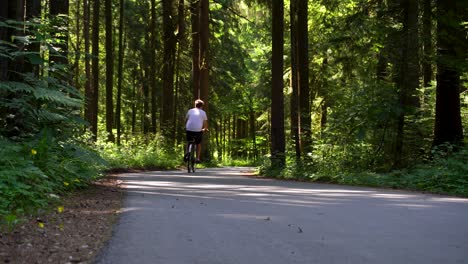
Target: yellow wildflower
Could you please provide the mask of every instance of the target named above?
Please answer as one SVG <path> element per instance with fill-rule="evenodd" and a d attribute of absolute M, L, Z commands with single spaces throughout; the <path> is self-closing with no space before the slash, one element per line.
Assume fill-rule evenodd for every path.
<path fill-rule="evenodd" d="M 64 211 L 64 207 L 63 206 L 59 206 L 57 209 L 58 213 L 62 213 Z"/>
<path fill-rule="evenodd" d="M 31 153 L 32 155 L 36 155 L 37 153 L 38 152 L 34 149 L 31 149 Z"/>

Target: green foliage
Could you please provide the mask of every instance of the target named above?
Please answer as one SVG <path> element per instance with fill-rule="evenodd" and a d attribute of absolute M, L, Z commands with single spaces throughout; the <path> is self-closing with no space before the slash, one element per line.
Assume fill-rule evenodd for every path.
<path fill-rule="evenodd" d="M 227 166 L 244 167 L 248 167 L 257 166 L 259 165 L 259 161 L 258 160 L 246 159 L 226 159 L 222 161 L 220 165 L 223 166 Z"/>
<path fill-rule="evenodd" d="M 163 138 L 158 137 L 128 136 L 122 143 L 120 146 L 101 140 L 97 142 L 98 149 L 103 158 L 108 161 L 108 168 L 113 169 L 126 169 L 130 168 L 134 169 L 151 168 L 168 169 L 175 168 L 183 163 L 183 148 L 181 145 L 178 151 L 171 149 L 164 145 Z"/>
<path fill-rule="evenodd" d="M 34 65 L 40 65 L 43 71 L 49 73 L 38 76 L 31 72 L 21 73 L 9 71 L 9 81 L 0 82 L 0 218 L 10 227 L 19 221 L 22 215 L 33 212 L 48 205 L 51 201 L 66 193 L 85 186 L 98 177 L 100 170 L 104 167 L 104 162 L 96 153 L 86 146 L 85 139 L 80 139 L 75 136 L 82 133 L 84 123 L 80 116 L 80 111 L 83 105 L 83 100 L 79 92 L 73 87 L 68 84 L 66 69 L 63 65 L 53 65 L 49 67 L 46 59 L 39 54 L 28 51 L 31 44 L 39 42 L 43 48 L 53 49 L 47 38 L 43 38 L 40 34 L 47 34 L 45 27 L 30 23 L 25 23 L 27 36 L 21 37 L 15 37 L 15 43 L 2 42 L 0 46 L 0 56 L 8 59 L 9 63 L 14 64 L 26 58 Z M 1 26 L 14 27 L 18 26 L 17 21 L 0 25 Z M 30 41 L 34 39 L 39 41 Z"/>
<path fill-rule="evenodd" d="M 429 162 L 417 164 L 411 167 L 405 169 L 393 171 L 389 173 L 377 173 L 367 170 L 359 172 L 355 171 L 348 171 L 341 169 L 333 169 L 338 168 L 336 164 L 328 164 L 330 165 L 328 170 L 323 167 L 319 170 L 312 163 L 292 162 L 283 170 L 279 171 L 271 170 L 268 161 L 261 167 L 260 173 L 271 177 L 341 184 L 389 188 L 423 191 L 434 193 L 454 195 L 468 197 L 468 148 L 466 147 L 458 151 L 454 152 L 452 146 L 447 146 L 443 149 L 438 148 L 433 150 L 433 160 Z"/>
<path fill-rule="evenodd" d="M 47 206 L 51 200 L 75 189 L 84 187 L 99 176 L 98 170 L 103 168 L 104 162 L 94 153 L 71 140 L 67 142 L 58 142 L 56 138 L 50 136 L 44 131 L 28 141 L 16 142 L 0 137 L 0 194 L 0 217 L 12 219 L 17 215 L 22 215 Z"/>

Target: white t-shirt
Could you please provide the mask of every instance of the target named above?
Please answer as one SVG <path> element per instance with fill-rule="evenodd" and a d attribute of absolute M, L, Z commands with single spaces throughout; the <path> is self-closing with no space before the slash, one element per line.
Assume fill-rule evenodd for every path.
<path fill-rule="evenodd" d="M 186 129 L 187 131 L 198 132 L 202 131 L 204 121 L 207 120 L 207 116 L 205 111 L 201 109 L 197 108 L 192 108 L 187 112 L 186 117 L 187 120 L 186 125 Z"/>

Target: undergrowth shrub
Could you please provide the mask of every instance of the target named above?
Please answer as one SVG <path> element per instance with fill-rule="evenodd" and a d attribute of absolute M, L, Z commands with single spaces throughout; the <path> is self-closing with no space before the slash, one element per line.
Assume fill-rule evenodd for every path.
<path fill-rule="evenodd" d="M 278 178 L 292 179 L 352 185 L 424 191 L 441 194 L 447 194 L 468 197 L 468 148 L 464 147 L 455 151 L 453 146 L 444 146 L 441 148 L 434 148 L 432 152 L 433 158 L 432 160 L 416 164 L 410 167 L 385 173 L 381 173 L 373 172 L 369 169 L 360 171 L 343 169 L 341 159 L 322 160 L 316 163 L 290 160 L 287 165 L 283 170 L 275 170 L 271 168 L 269 159 L 265 159 L 264 163 L 260 168 L 260 174 Z"/>
<path fill-rule="evenodd" d="M 130 168 L 153 168 L 168 169 L 175 168 L 182 163 L 183 151 L 183 147 L 178 148 L 177 150 L 166 146 L 162 137 L 139 136 L 137 135 L 134 136 L 129 136 L 124 140 L 122 140 L 122 144 L 119 146 L 113 143 L 102 140 L 98 140 L 97 145 L 98 150 L 103 158 L 108 162 L 108 168 L 114 169 L 121 168 L 127 169 Z"/>
<path fill-rule="evenodd" d="M 57 138 L 51 137 L 46 140 L 42 138 L 29 141 L 15 142 L 4 138 L 0 138 L 0 215 L 5 220 L 12 221 L 23 215 L 45 207 L 53 200 L 69 192 L 87 185 L 99 176 L 99 171 L 104 168 L 105 163 L 97 154 L 75 142 L 58 141 Z"/>
<path fill-rule="evenodd" d="M 55 40 L 47 36 L 47 23 L 23 23 L 12 21 L 2 22 L 0 27 L 14 28 L 24 33 L 25 37 L 15 37 L 15 43 L 0 42 L 0 57 L 11 63 L 21 60 L 35 67 L 42 67 L 43 72 L 48 74 L 39 75 L 32 73 L 9 72 L 10 80 L 0 82 L 0 229 L 6 221 L 6 226 L 11 226 L 22 216 L 46 207 L 52 200 L 73 190 L 85 186 L 98 177 L 100 170 L 105 166 L 104 162 L 91 148 L 87 147 L 84 140 L 75 136 L 81 134 L 86 123 L 80 117 L 84 99 L 78 90 L 70 85 L 66 65 L 52 64 L 38 52 L 28 51 L 31 44 L 39 44 L 43 50 L 51 52 L 57 50 L 52 46 Z"/>

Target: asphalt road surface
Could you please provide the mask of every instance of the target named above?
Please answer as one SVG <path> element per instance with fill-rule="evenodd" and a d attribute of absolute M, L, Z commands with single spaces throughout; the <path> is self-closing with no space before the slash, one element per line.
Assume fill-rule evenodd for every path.
<path fill-rule="evenodd" d="M 132 173 L 121 175 L 128 192 L 121 217 L 115 228 L 113 237 L 97 259 L 97 263 L 180 264 L 264 264 L 314 263 L 327 264 L 366 263 L 429 264 L 468 263 L 468 199 L 398 191 L 319 184 L 280 181 L 250 177 L 247 168 L 218 168 L 201 170 L 191 175 L 183 171 L 175 171 Z"/>

